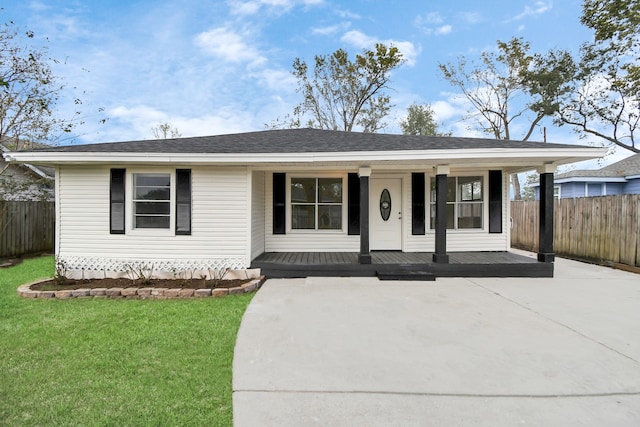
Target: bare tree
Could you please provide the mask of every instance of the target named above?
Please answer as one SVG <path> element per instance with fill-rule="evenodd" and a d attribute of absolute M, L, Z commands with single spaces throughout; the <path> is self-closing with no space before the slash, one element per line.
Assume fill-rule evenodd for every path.
<path fill-rule="evenodd" d="M 447 81 L 462 92 L 472 106 L 466 119 L 472 122 L 480 130 L 491 135 L 497 139 L 528 141 L 543 118 L 557 113 L 559 108 L 559 96 L 570 89 L 568 82 L 573 74 L 573 68 L 567 68 L 567 64 L 572 64 L 570 55 L 564 51 L 549 51 L 544 56 L 551 59 L 544 63 L 535 60 L 535 56 L 529 54 L 530 44 L 519 38 L 514 38 L 507 42 L 497 41 L 498 52 L 482 52 L 480 63 L 468 63 L 464 57 L 460 57 L 457 64 L 439 64 L 440 69 Z M 521 199 L 520 183 L 516 173 L 511 178 L 515 199 Z M 525 132 L 515 135 L 512 131 L 516 124 L 523 125 Z"/>
<path fill-rule="evenodd" d="M 178 138 L 182 136 L 178 129 L 174 127 L 166 121 L 165 123 L 161 123 L 151 129 L 154 137 L 157 139 L 163 139 Z"/>
<path fill-rule="evenodd" d="M 52 72 L 51 65 L 59 62 L 49 56 L 47 48 L 36 48 L 29 44 L 35 36 L 33 32 L 27 31 L 22 35 L 12 21 L 1 25 L 0 30 L 0 141 L 13 150 L 25 148 L 25 144 L 33 142 L 49 144 L 63 140 L 65 135 L 70 135 L 74 127 L 82 123 L 81 111 L 76 110 L 72 118 L 66 119 L 58 117 L 56 109 L 57 103 L 67 88 Z M 78 109 L 82 103 L 81 99 L 75 98 L 74 103 Z"/>
<path fill-rule="evenodd" d="M 573 81 L 573 88 L 559 99 L 563 106 L 558 112 L 557 123 L 571 125 L 583 136 L 592 135 L 636 153 L 640 153 L 640 146 L 636 139 L 640 122 L 640 39 L 638 35 L 640 28 L 640 0 L 618 0 L 614 1 L 584 0 L 581 23 L 594 30 L 594 41 L 586 43 L 582 46 Z"/>

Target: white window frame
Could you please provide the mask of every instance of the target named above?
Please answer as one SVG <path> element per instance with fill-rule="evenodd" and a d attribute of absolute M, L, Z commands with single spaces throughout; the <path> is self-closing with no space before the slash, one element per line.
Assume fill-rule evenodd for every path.
<path fill-rule="evenodd" d="M 129 213 L 126 218 L 127 225 L 126 228 L 128 234 L 134 235 L 171 236 L 175 235 L 176 185 L 176 177 L 175 168 L 169 169 L 131 169 L 127 168 L 126 176 L 127 184 L 125 191 L 126 206 Z M 170 179 L 169 224 L 169 228 L 135 228 L 135 201 L 134 199 L 135 189 L 134 175 L 156 174 L 169 175 Z"/>
<path fill-rule="evenodd" d="M 447 205 L 454 204 L 454 228 L 447 228 L 447 233 L 469 233 L 488 232 L 488 217 L 489 213 L 488 192 L 488 171 L 474 171 L 476 172 L 453 173 L 447 175 L 447 178 L 456 178 L 456 202 L 447 202 Z M 471 203 L 460 201 L 457 189 L 457 178 L 464 178 L 467 177 L 482 177 L 482 227 L 478 228 L 457 228 L 458 210 L 459 204 L 464 203 Z M 425 184 L 427 207 L 426 218 L 427 224 L 427 231 L 434 234 L 436 229 L 431 227 L 431 207 L 434 202 L 431 202 L 431 179 L 436 177 L 433 175 L 426 175 L 427 181 Z"/>
<path fill-rule="evenodd" d="M 286 181 L 287 185 L 286 192 L 286 213 L 287 233 L 296 234 L 347 234 L 347 205 L 348 195 L 347 174 L 323 173 L 288 173 Z M 291 184 L 293 179 L 316 179 L 317 186 L 317 179 L 323 179 L 330 178 L 341 179 L 342 185 L 342 199 L 340 204 L 341 208 L 341 229 L 318 229 L 318 205 L 324 204 L 318 202 L 316 193 L 315 212 L 315 229 L 298 229 L 292 227 L 292 205 Z"/>

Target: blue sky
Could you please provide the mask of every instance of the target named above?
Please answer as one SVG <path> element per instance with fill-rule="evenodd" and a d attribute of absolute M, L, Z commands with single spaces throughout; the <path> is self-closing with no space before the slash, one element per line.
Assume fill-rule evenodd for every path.
<path fill-rule="evenodd" d="M 438 63 L 455 61 L 461 54 L 473 59 L 483 51 L 495 49 L 496 41 L 518 36 L 530 41 L 533 52 L 562 47 L 576 52 L 582 42 L 589 40 L 591 32 L 579 23 L 582 2 L 578 0 L 395 1 L 353 0 L 254 0 L 184 1 L 144 0 L 108 1 L 17 0 L 2 6 L 2 23 L 12 19 L 20 28 L 35 31 L 37 38 L 34 43 L 47 43 L 53 56 L 65 62 L 54 69 L 69 87 L 78 87 L 78 93 L 68 91 L 69 99 L 62 99 L 59 106 L 64 115 L 72 111 L 71 96 L 78 95 L 84 100 L 85 124 L 77 128 L 76 143 L 152 139 L 151 127 L 168 121 L 185 136 L 208 135 L 264 129 L 265 124 L 290 112 L 300 100 L 291 71 L 294 58 L 299 57 L 311 63 L 315 54 L 328 54 L 343 47 L 352 55 L 379 42 L 392 43 L 402 51 L 408 61 L 392 75 L 390 95 L 395 106 L 387 122 L 386 133 L 400 133 L 399 123 L 411 103 L 431 103 L 443 128 L 459 136 L 479 135 L 461 121 L 467 107 L 454 90 L 439 74 Z M 554 142 L 579 142 L 578 137 L 567 129 L 559 129 L 546 122 L 548 139 Z M 100 117 L 95 111 L 102 107 L 108 120 L 106 124 L 97 124 Z M 541 128 L 532 139 L 542 140 Z"/>

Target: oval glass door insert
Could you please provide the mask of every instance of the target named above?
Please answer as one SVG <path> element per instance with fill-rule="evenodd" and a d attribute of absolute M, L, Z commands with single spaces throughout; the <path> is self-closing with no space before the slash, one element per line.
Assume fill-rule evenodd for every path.
<path fill-rule="evenodd" d="M 380 212 L 381 216 L 384 221 L 388 221 L 391 211 L 391 200 L 390 193 L 388 189 L 384 189 L 381 194 L 380 199 Z"/>

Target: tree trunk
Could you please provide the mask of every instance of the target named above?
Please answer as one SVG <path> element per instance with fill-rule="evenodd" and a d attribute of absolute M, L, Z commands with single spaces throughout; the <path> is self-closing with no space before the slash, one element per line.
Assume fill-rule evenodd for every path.
<path fill-rule="evenodd" d="M 517 173 L 511 175 L 511 181 L 513 189 L 514 195 L 514 200 L 522 200 L 521 190 L 519 178 Z"/>

